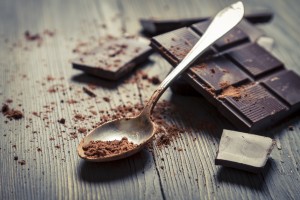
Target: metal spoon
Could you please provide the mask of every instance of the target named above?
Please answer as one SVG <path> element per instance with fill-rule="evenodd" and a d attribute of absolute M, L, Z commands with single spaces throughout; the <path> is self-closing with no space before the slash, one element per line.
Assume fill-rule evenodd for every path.
<path fill-rule="evenodd" d="M 244 14 L 244 7 L 242 2 L 237 2 L 219 12 L 215 17 L 201 38 L 181 62 L 164 80 L 153 94 L 141 113 L 138 116 L 130 118 L 124 118 L 111 121 L 103 124 L 91 131 L 80 143 L 77 150 L 80 157 L 89 161 L 98 162 L 112 161 L 124 158 L 134 154 L 141 150 L 145 145 L 154 135 L 156 128 L 156 124 L 152 121 L 150 117 L 153 109 L 158 100 L 173 80 L 174 80 L 198 58 L 206 49 L 240 22 Z M 99 140 L 104 141 L 120 140 L 124 137 L 127 137 L 129 141 L 139 145 L 136 148 L 120 154 L 98 158 L 92 158 L 85 155 L 82 147 L 90 142 Z"/>

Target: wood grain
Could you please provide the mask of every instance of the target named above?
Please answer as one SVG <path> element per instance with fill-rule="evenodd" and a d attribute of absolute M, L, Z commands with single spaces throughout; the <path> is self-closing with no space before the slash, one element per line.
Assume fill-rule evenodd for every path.
<path fill-rule="evenodd" d="M 11 0 L 1 0 L 0 8 L 0 103 L 4 103 L 7 99 L 12 99 L 11 107 L 23 110 L 25 119 L 6 122 L 7 118 L 0 114 L 0 199 L 300 199 L 299 182 L 299 172 L 300 120 L 299 115 L 295 115 L 266 132 L 260 133 L 276 139 L 277 147 L 273 151 L 265 169 L 261 174 L 255 175 L 232 169 L 215 166 L 214 161 L 222 129 L 235 129 L 223 116 L 202 97 L 179 96 L 168 90 L 162 98 L 169 101 L 172 106 L 165 120 L 186 131 L 167 148 L 155 148 L 152 152 L 146 149 L 130 158 L 110 163 L 86 163 L 77 156 L 76 147 L 83 135 L 79 133 L 77 138 L 72 137 L 72 133 L 84 126 L 89 128 L 101 119 L 104 114 L 99 113 L 87 121 L 74 121 L 74 113 L 81 113 L 87 117 L 91 114 L 90 110 L 112 113 L 111 109 L 121 105 L 144 103 L 156 88 L 140 78 L 136 83 L 127 82 L 135 75 L 130 75 L 115 83 L 88 76 L 72 69 L 69 59 L 76 56 L 71 50 L 80 42 L 93 43 L 98 38 L 109 34 L 119 36 L 125 33 L 136 34 L 140 32 L 139 18 L 144 17 L 181 18 L 211 15 L 234 1 L 176 0 L 147 1 L 143 0 L 92 0 L 88 1 L 72 0 L 59 1 Z M 275 14 L 274 19 L 271 23 L 258 26 L 276 41 L 273 53 L 285 62 L 286 67 L 300 73 L 299 56 L 299 11 L 300 5 L 298 0 L 292 0 L 285 2 L 280 0 L 272 1 L 246 0 L 246 7 L 265 6 L 271 8 Z M 170 65 L 157 54 L 153 54 L 149 62 L 139 67 L 133 74 L 141 70 L 151 76 L 158 76 L 162 80 L 171 69 Z M 39 48 L 36 41 L 30 42 L 24 39 L 25 30 L 43 35 L 43 43 Z M 95 91 L 97 98 L 91 98 L 82 91 L 82 87 L 92 83 L 97 86 Z M 42 33 L 46 29 L 56 32 L 53 38 Z M 56 121 L 61 118 L 66 118 L 66 124 L 62 125 Z M 59 92 L 49 93 L 48 89 L 55 86 Z M 78 100 L 74 105 L 66 102 L 71 99 Z M 26 160 L 26 165 L 19 165 L 19 160 Z M 104 102 L 103 97 L 110 97 L 110 102 Z M 33 112 L 43 113 L 36 117 Z M 14 156 L 18 156 L 18 161 L 14 161 Z M 55 77 L 48 81 L 47 77 Z"/>

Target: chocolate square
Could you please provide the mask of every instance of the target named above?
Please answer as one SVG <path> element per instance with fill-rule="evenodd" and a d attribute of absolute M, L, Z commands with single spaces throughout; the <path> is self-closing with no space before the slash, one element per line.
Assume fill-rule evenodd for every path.
<path fill-rule="evenodd" d="M 275 141 L 270 138 L 262 136 L 240 132 L 228 130 L 223 130 L 222 136 L 220 142 L 219 147 L 215 161 L 215 165 L 221 165 L 226 167 L 230 167 L 254 173 L 259 173 L 264 167 L 273 148 Z"/>
<path fill-rule="evenodd" d="M 237 85 L 248 80 L 250 81 L 245 73 L 239 69 L 236 65 L 226 58 L 221 56 L 210 60 L 204 61 L 199 64 L 195 63 L 195 65 L 189 69 L 194 73 L 192 74 L 196 75 L 193 77 L 197 77 L 207 84 L 208 86 L 218 93 L 224 88 L 225 88 L 231 85 Z"/>
<path fill-rule="evenodd" d="M 259 78 L 259 76 L 261 76 L 273 70 L 273 71 L 280 68 L 283 68 L 283 63 L 273 56 L 263 48 L 258 45 L 255 43 L 251 43 L 249 44 L 241 47 L 237 49 L 235 49 L 228 53 L 228 56 L 243 69 L 255 78 Z"/>
<path fill-rule="evenodd" d="M 279 73 L 271 76 L 270 76 L 265 80 L 263 82 L 265 85 L 267 87 L 277 95 L 290 106 L 296 108 L 300 107 L 300 78 L 295 72 L 291 71 L 283 71 Z"/>
<path fill-rule="evenodd" d="M 235 96 L 230 96 L 230 95 L 223 97 L 227 105 L 229 105 L 234 111 L 233 113 L 239 118 L 238 114 L 246 118 L 250 124 L 250 125 L 254 124 L 258 124 L 262 120 L 272 120 L 272 117 L 277 115 L 281 112 L 288 110 L 288 108 L 281 102 L 277 99 L 265 88 L 259 84 L 255 83 L 251 83 L 250 85 L 243 86 L 238 88 L 240 95 L 239 97 Z"/>
<path fill-rule="evenodd" d="M 87 73 L 107 79 L 114 80 L 118 79 L 123 76 L 130 71 L 139 64 L 147 60 L 152 51 L 145 41 L 139 38 L 123 38 L 115 39 L 117 38 L 112 38 L 100 46 L 94 49 L 79 56 L 79 57 L 72 60 L 73 68 L 81 70 Z"/>
<path fill-rule="evenodd" d="M 157 46 L 154 48 L 163 48 L 160 50 L 162 50 L 166 53 L 165 57 L 174 65 L 178 64 L 186 55 L 192 48 L 197 42 L 200 38 L 200 36 L 195 33 L 195 32 L 188 28 L 180 28 L 180 29 L 157 36 L 151 39 L 151 45 L 153 46 Z M 213 49 L 208 49 L 206 54 L 202 56 L 204 57 L 213 53 Z"/>

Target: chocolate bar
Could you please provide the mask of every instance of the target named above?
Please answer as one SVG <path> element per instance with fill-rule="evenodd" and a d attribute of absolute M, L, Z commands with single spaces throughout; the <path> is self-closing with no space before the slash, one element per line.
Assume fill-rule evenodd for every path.
<path fill-rule="evenodd" d="M 219 147 L 215 161 L 215 164 L 238 169 L 254 173 L 258 173 L 262 171 L 274 146 L 275 141 L 270 138 L 257 135 L 228 130 L 223 130 L 222 136 L 220 142 Z"/>
<path fill-rule="evenodd" d="M 73 68 L 81 70 L 89 74 L 97 76 L 106 79 L 112 80 L 116 80 L 125 75 L 135 67 L 139 64 L 147 60 L 149 56 L 152 52 L 152 49 L 148 45 L 148 43 L 139 38 L 129 37 L 131 38 L 118 38 L 120 39 L 111 38 L 100 46 L 95 48 L 92 50 L 84 53 L 77 58 L 72 60 Z"/>
<path fill-rule="evenodd" d="M 256 43 L 253 43 L 248 34 L 239 25 L 221 38 L 206 52 L 206 55 L 200 57 L 182 76 L 189 84 L 215 106 L 217 107 L 220 112 L 236 126 L 238 130 L 245 131 L 256 131 L 271 126 L 300 108 L 300 77 L 292 71 L 286 70 L 282 62 Z M 156 50 L 175 67 L 180 62 L 199 39 L 207 26 L 207 22 L 204 22 L 195 24 L 188 28 L 183 28 L 154 37 L 151 41 L 151 46 Z"/>
<path fill-rule="evenodd" d="M 142 26 L 143 30 L 143 32 L 153 36 L 156 35 L 174 30 L 180 28 L 192 25 L 192 24 L 208 20 L 211 17 L 201 17 L 197 18 L 175 19 L 157 19 L 153 18 L 147 19 L 140 19 L 140 22 Z M 261 9 L 252 10 L 248 11 L 245 15 L 245 19 L 252 23 L 264 23 L 268 22 L 272 19 L 273 15 L 272 11 L 269 11 L 271 10 L 265 8 L 261 8 Z"/>

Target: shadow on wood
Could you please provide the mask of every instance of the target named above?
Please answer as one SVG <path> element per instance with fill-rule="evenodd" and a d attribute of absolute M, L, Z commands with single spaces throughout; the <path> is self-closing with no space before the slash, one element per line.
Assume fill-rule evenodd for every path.
<path fill-rule="evenodd" d="M 221 166 L 218 171 L 217 174 L 217 178 L 218 182 L 224 182 L 253 189 L 260 191 L 264 191 L 267 186 L 266 184 L 268 183 L 267 179 L 271 170 L 273 164 L 274 165 L 275 164 L 273 160 L 269 159 L 261 173 L 257 174 L 255 174 L 248 172 L 236 169 Z"/>
<path fill-rule="evenodd" d="M 108 182 L 116 180 L 130 178 L 134 174 L 140 173 L 144 173 L 144 169 L 146 164 L 151 158 L 151 153 L 144 149 L 140 152 L 128 158 L 111 162 L 98 163 L 83 161 L 85 160 L 80 160 L 78 168 L 79 179 L 86 182 Z"/>
<path fill-rule="evenodd" d="M 176 106 L 176 111 L 180 117 L 180 121 L 185 124 L 185 127 L 189 127 L 194 130 L 200 133 L 208 133 L 212 136 L 216 138 L 221 138 L 222 130 L 225 129 L 235 130 L 236 128 L 225 118 L 221 115 L 217 109 L 201 96 L 197 97 L 186 96 L 182 96 L 173 94 L 170 101 Z"/>

